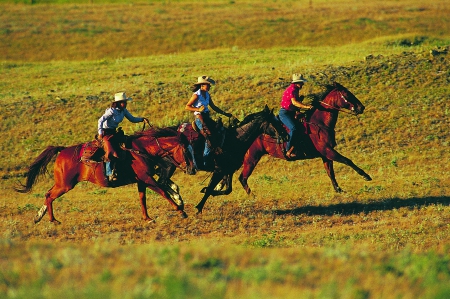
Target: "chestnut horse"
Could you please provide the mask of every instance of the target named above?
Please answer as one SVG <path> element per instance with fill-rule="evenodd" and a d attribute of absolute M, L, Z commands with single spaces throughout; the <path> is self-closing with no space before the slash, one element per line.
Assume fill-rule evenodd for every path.
<path fill-rule="evenodd" d="M 363 104 L 346 88 L 338 83 L 326 87 L 328 91 L 323 99 L 313 103 L 314 108 L 308 114 L 303 124 L 307 137 L 304 143 L 305 147 L 301 149 L 297 150 L 297 157 L 293 160 L 299 160 L 317 158 L 321 158 L 328 175 L 336 192 L 343 192 L 336 181 L 333 166 L 333 161 L 345 164 L 353 169 L 367 181 L 372 180 L 370 176 L 350 160 L 339 153 L 333 148 L 336 146 L 335 135 L 335 127 L 338 117 L 340 111 L 350 113 L 354 115 L 362 114 L 365 108 Z M 248 195 L 251 191 L 247 181 L 262 156 L 267 154 L 280 159 L 286 159 L 285 154 L 285 143 L 279 141 L 275 133 L 268 130 L 257 138 L 246 152 L 243 163 L 243 170 L 238 178 Z"/>
<path fill-rule="evenodd" d="M 222 146 L 223 154 L 215 155 L 217 167 L 213 170 L 208 170 L 214 172 L 207 187 L 202 190 L 204 194 L 203 199 L 196 205 L 197 214 L 202 213 L 203 208 L 206 201 L 210 195 L 226 195 L 232 193 L 232 175 L 241 167 L 244 156 L 250 146 L 256 138 L 270 127 L 276 132 L 282 131 L 285 132 L 271 110 L 266 106 L 262 111 L 251 114 L 245 117 L 237 126 L 225 129 L 225 138 Z M 193 132 L 191 125 L 184 125 L 181 131 L 188 139 L 191 143 L 192 147 L 197 149 L 200 144 L 200 150 L 197 150 L 197 153 L 202 153 L 202 148 L 205 140 L 201 138 L 195 139 L 199 136 Z M 223 191 L 219 191 L 215 190 L 216 186 L 223 180 L 227 188 Z M 192 136 L 197 136 L 193 140 Z"/>
<path fill-rule="evenodd" d="M 54 186 L 45 194 L 45 201 L 35 218 L 35 223 L 39 222 L 48 210 L 50 222 L 58 222 L 54 216 L 52 204 L 54 200 L 74 188 L 78 182 L 87 181 L 103 187 L 117 187 L 137 183 L 142 215 L 144 220 L 153 220 L 148 216 L 146 201 L 146 186 L 163 197 L 184 217 L 188 217 L 184 211 L 184 205 L 177 186 L 169 179 L 174 171 L 175 165 L 187 172 L 192 165 L 192 161 L 186 149 L 187 143 L 172 130 L 150 128 L 149 130 L 128 137 L 125 150 L 126 158 L 116 163 L 118 175 L 118 180 L 114 182 L 109 182 L 104 173 L 104 163 L 91 160 L 80 160 L 82 147 L 86 144 L 80 144 L 68 147 L 58 146 L 50 146 L 41 153 L 30 166 L 26 178 L 26 183 L 15 190 L 22 193 L 30 192 L 39 175 L 45 173 L 48 165 L 53 157 L 57 155 L 54 167 Z M 155 174 L 163 178 L 157 181 L 153 178 Z"/>

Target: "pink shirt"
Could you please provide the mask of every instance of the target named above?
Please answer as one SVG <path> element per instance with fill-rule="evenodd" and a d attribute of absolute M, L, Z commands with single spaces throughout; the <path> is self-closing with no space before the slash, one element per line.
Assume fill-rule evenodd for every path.
<path fill-rule="evenodd" d="M 291 84 L 284 92 L 282 97 L 281 104 L 281 108 L 283 108 L 289 111 L 294 111 L 298 110 L 298 108 L 292 104 L 292 103 L 291 99 L 294 98 L 299 101 L 300 101 L 299 93 L 300 89 L 294 84 Z"/>

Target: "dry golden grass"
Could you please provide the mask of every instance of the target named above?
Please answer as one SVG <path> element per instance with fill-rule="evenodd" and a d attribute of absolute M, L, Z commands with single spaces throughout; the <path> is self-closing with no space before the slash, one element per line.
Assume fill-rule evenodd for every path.
<path fill-rule="evenodd" d="M 0 238 L 0 297 L 13 298 L 360 298 L 447 298 L 450 293 L 450 228 L 449 103 L 449 53 L 430 56 L 430 50 L 449 42 L 448 6 L 445 1 L 425 3 L 411 0 L 390 2 L 313 1 L 313 9 L 301 10 L 309 2 L 249 1 L 205 2 L 199 15 L 206 20 L 195 28 L 189 21 L 196 2 L 170 2 L 126 5 L 2 5 L 0 51 L 4 60 L 0 65 L 0 130 L 3 135 L 0 162 L 0 220 L 2 231 Z M 373 181 L 366 182 L 345 165 L 335 165 L 336 177 L 345 193 L 335 194 L 320 160 L 287 162 L 264 157 L 249 180 L 254 195 L 247 196 L 235 178 L 233 194 L 209 199 L 202 215 L 196 217 L 194 207 L 201 198 L 200 190 L 208 179 L 206 172 L 191 176 L 176 172 L 173 180 L 179 184 L 189 218 L 181 219 L 161 197 L 148 191 L 149 213 L 156 221 L 147 224 L 141 220 L 136 185 L 109 190 L 83 182 L 54 202 L 55 216 L 63 223 L 54 226 L 45 218 L 36 226 L 32 220 L 52 183 L 51 175 L 44 178 L 30 194 L 17 194 L 13 189 L 35 157 L 48 145 L 69 145 L 91 140 L 95 134 L 96 122 L 114 92 L 124 90 L 135 99 L 128 107 L 133 114 L 149 117 L 153 123 L 163 126 L 191 119 L 183 109 L 190 93 L 188 87 L 203 72 L 212 76 L 219 82 L 211 91 L 218 105 L 240 117 L 262 109 L 264 103 L 277 110 L 279 98 L 291 74 L 300 71 L 318 78 L 310 81 L 310 90 L 323 79 L 318 73 L 324 73 L 346 86 L 366 105 L 366 112 L 358 118 L 341 114 L 336 129 L 338 151 L 350 158 L 373 177 Z M 205 51 L 191 52 L 197 37 L 204 42 Z M 307 28 L 294 42 L 290 43 L 296 27 Z M 141 127 L 124 122 L 125 131 L 130 134 Z M 197 29 L 205 33 L 192 39 L 190 34 Z M 152 40 L 152 47 L 134 46 Z M 157 24 L 159 30 L 145 30 Z M 177 53 L 147 56 L 154 53 Z"/>
<path fill-rule="evenodd" d="M 97 5 L 84 4 L 62 5 L 43 4 L 39 5 L 2 5 L 3 12 L 0 16 L 0 52 L 3 60 L 33 61 L 113 59 L 134 56 L 180 53 L 212 49 L 266 49 L 274 47 L 325 46 L 337 46 L 367 41 L 385 36 L 413 34 L 434 39 L 445 38 L 448 34 L 450 9 L 446 0 L 439 0 L 427 3 L 415 0 L 389 1 L 314 1 L 312 6 L 306 1 L 211 1 L 199 3 L 195 1 L 164 1 L 158 2 Z"/>

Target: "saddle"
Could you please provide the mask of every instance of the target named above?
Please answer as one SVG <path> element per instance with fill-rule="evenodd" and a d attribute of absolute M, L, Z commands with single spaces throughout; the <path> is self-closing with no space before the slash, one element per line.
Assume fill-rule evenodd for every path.
<path fill-rule="evenodd" d="M 82 161 L 90 161 L 101 162 L 105 153 L 103 149 L 103 147 L 100 141 L 98 140 L 92 140 L 94 141 L 87 142 L 82 145 L 80 152 L 79 159 Z"/>
<path fill-rule="evenodd" d="M 97 139 L 97 135 L 94 140 L 84 143 L 81 148 L 79 158 L 82 161 L 88 161 L 101 162 L 105 160 L 104 158 L 105 152 L 103 146 L 102 141 Z M 116 133 L 113 138 L 115 143 L 122 143 L 126 144 L 127 138 L 123 131 L 121 127 L 119 127 Z"/>

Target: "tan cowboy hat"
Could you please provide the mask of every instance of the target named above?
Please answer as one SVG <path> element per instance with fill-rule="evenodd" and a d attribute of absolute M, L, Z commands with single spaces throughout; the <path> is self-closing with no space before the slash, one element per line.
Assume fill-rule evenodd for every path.
<path fill-rule="evenodd" d="M 121 93 L 116 93 L 115 96 L 113 103 L 114 102 L 129 101 L 133 99 L 128 97 L 127 97 L 125 92 L 119 92 Z"/>
<path fill-rule="evenodd" d="M 298 83 L 302 82 L 303 83 L 308 82 L 303 76 L 302 74 L 293 74 L 292 77 L 292 82 L 290 83 Z"/>
<path fill-rule="evenodd" d="M 215 81 L 207 76 L 205 75 L 198 77 L 198 81 L 195 83 L 194 84 L 194 85 L 198 85 L 205 84 L 215 85 Z"/>

